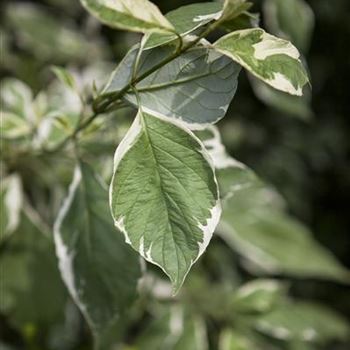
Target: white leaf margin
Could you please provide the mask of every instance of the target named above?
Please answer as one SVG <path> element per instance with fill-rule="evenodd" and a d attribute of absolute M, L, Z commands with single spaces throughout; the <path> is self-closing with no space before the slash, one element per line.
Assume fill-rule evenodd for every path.
<path fill-rule="evenodd" d="M 198 223 L 198 226 L 203 233 L 202 242 L 198 242 L 198 253 L 196 258 L 191 260 L 191 263 L 187 271 L 182 280 L 173 292 L 176 294 L 179 289 L 180 289 L 192 267 L 205 251 L 208 246 L 221 217 L 222 209 L 218 182 L 215 173 L 215 167 L 212 158 L 207 151 L 201 140 L 189 129 L 186 127 L 186 123 L 179 119 L 171 119 L 158 113 L 148 112 L 143 108 L 138 110 L 138 112 L 130 128 L 123 139 L 118 146 L 114 154 L 113 174 L 109 189 L 109 196 L 111 212 L 112 214 L 112 197 L 113 185 L 116 171 L 121 161 L 126 154 L 136 142 L 138 137 L 142 131 L 142 127 L 140 119 L 140 113 L 146 113 L 165 122 L 176 126 L 196 140 L 198 144 L 201 148 L 200 152 L 208 163 L 212 170 L 217 190 L 217 200 L 215 204 L 210 210 L 210 216 L 207 220 L 206 226 Z M 143 248 L 143 235 L 140 239 L 138 252 L 145 260 L 161 268 L 161 269 L 170 279 L 171 277 L 165 269 L 159 264 L 154 261 L 151 256 L 152 243 L 146 253 Z M 117 219 L 112 215 L 115 225 L 123 234 L 127 244 L 132 245 L 130 238 L 124 224 L 124 217 Z"/>

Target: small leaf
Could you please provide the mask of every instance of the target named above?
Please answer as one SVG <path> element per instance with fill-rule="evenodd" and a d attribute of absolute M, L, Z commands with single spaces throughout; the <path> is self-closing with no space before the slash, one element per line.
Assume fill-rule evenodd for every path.
<path fill-rule="evenodd" d="M 229 21 L 236 18 L 244 12 L 248 10 L 252 5 L 252 3 L 248 2 L 245 0 L 225 0 L 223 8 L 223 11 L 221 16 L 220 21 Z"/>
<path fill-rule="evenodd" d="M 182 307 L 174 306 L 173 307 L 162 310 L 151 323 L 147 325 L 135 342 L 135 348 L 145 350 L 165 349 L 168 350 L 208 350 L 208 344 L 205 324 L 203 319 L 187 312 Z"/>
<path fill-rule="evenodd" d="M 5 78 L 1 83 L 0 95 L 1 99 L 1 106 L 3 111 L 11 112 L 24 119 L 32 120 L 33 118 L 30 106 L 31 106 L 33 99 L 33 95 L 30 87 L 21 81 L 13 78 Z"/>
<path fill-rule="evenodd" d="M 81 2 L 86 9 L 99 20 L 103 23 L 113 28 L 139 32 L 173 32 L 174 29 L 170 22 L 164 17 L 156 5 L 147 0 L 81 0 Z"/>
<path fill-rule="evenodd" d="M 56 66 L 52 66 L 51 69 L 58 79 L 66 86 L 74 91 L 76 91 L 77 86 L 73 75 L 66 69 L 62 67 Z"/>
<path fill-rule="evenodd" d="M 262 315 L 256 319 L 255 324 L 256 329 L 272 337 L 279 339 L 288 341 L 297 340 L 308 342 L 315 342 L 322 343 L 336 339 L 340 340 L 345 339 L 350 335 L 350 325 L 342 316 L 331 310 L 323 306 L 311 303 L 303 302 L 286 302 L 281 304 L 268 314 Z"/>
<path fill-rule="evenodd" d="M 180 7 L 166 14 L 165 16 L 174 27 L 177 33 L 184 37 L 199 29 L 200 27 L 204 26 L 212 21 L 216 20 L 222 15 L 222 5 L 217 2 L 209 2 L 205 3 L 196 3 Z M 152 33 L 147 40 L 143 49 L 150 49 L 176 40 L 179 38 L 174 34 L 167 34 Z"/>
<path fill-rule="evenodd" d="M 276 303 L 277 303 L 285 296 L 286 290 L 286 286 L 276 280 L 258 279 L 247 283 L 240 287 L 235 293 L 232 299 L 232 305 L 234 309 L 239 312 L 250 313 L 263 313 L 271 310 Z"/>
<path fill-rule="evenodd" d="M 178 291 L 191 267 L 205 250 L 211 238 L 220 216 L 221 211 L 214 171 L 208 161 L 208 157 L 204 148 L 198 139 L 180 124 L 140 111 L 127 135 L 118 147 L 115 155 L 113 180 L 111 184 L 110 197 L 112 213 L 117 227 L 124 232 L 127 242 L 148 261 L 162 268 L 172 281 L 174 293 Z"/>
<path fill-rule="evenodd" d="M 300 56 L 299 52 L 291 43 L 268 34 L 258 27 L 253 29 L 249 29 L 237 31 L 226 35 L 217 41 L 214 46 L 218 51 L 228 56 L 241 65 L 258 78 L 262 80 L 274 88 L 288 93 L 294 95 L 301 96 L 303 87 L 309 82 L 307 74 L 299 58 Z"/>
<path fill-rule="evenodd" d="M 88 166 L 84 163 L 76 167 L 73 181 L 70 187 L 69 194 L 60 212 L 55 225 L 55 242 L 61 275 L 71 295 L 88 322 L 95 336 L 96 344 L 102 348 L 118 338 L 125 324 L 128 309 L 135 299 L 137 282 L 140 275 L 140 270 L 137 255 L 123 243 L 122 235 L 115 230 L 108 206 L 108 195 L 107 191 Z"/>
<path fill-rule="evenodd" d="M 267 27 L 270 32 L 285 39 L 292 41 L 299 50 L 306 52 L 309 47 L 314 26 L 314 14 L 311 8 L 305 0 L 266 0 L 264 3 L 263 10 L 265 18 L 265 22 Z"/>
<path fill-rule="evenodd" d="M 149 113 L 162 115 L 183 120 L 192 129 L 202 128 L 205 124 L 217 122 L 224 116 L 237 89 L 237 78 L 241 68 L 228 58 L 212 49 L 202 48 L 196 48 L 187 52 L 161 68 L 137 84 L 141 104 L 143 109 Z M 110 93 L 119 91 L 130 81 L 138 50 L 135 46 L 127 55 L 117 68 L 106 87 L 103 93 Z M 150 50 L 144 51 L 140 57 L 137 74 L 140 75 L 150 69 L 156 64 L 166 58 L 172 51 L 172 47 L 160 47 Z M 132 104 L 137 105 L 136 97 L 131 92 L 124 96 Z"/>
<path fill-rule="evenodd" d="M 27 120 L 16 114 L 10 112 L 2 111 L 1 116 L 1 123 L 0 128 L 1 136 L 5 139 L 16 139 L 23 138 L 31 133 L 32 129 L 31 125 Z"/>
<path fill-rule="evenodd" d="M 17 174 L 13 174 L 1 180 L 0 185 L 0 201 L 1 199 L 0 214 L 1 221 L 0 230 L 0 239 L 14 232 L 17 228 L 20 222 L 21 211 L 23 204 L 23 194 L 21 180 Z"/>

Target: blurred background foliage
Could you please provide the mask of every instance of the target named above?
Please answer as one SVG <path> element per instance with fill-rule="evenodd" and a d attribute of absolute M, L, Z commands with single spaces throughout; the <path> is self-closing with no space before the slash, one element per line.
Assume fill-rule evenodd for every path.
<path fill-rule="evenodd" d="M 251 167 L 263 181 L 281 194 L 268 196 L 260 185 L 228 200 L 238 209 L 224 216 L 224 224 L 232 220 L 236 234 L 222 233 L 223 240 L 216 238 L 190 275 L 180 295 L 174 300 L 169 297 L 169 287 L 156 269 L 149 267 L 151 272 L 143 281 L 142 294 L 128 317 L 122 349 L 216 349 L 225 350 L 286 349 L 295 350 L 318 349 L 349 350 L 350 289 L 345 281 L 350 265 L 349 210 L 350 188 L 349 140 L 350 22 L 350 5 L 348 0 L 308 0 L 254 0 L 253 12 L 260 13 L 260 25 L 273 34 L 290 39 L 302 53 L 311 75 L 312 87 L 302 99 L 274 91 L 253 78 L 241 73 L 237 94 L 226 117 L 218 124 L 225 145 L 232 156 Z M 1 173 L 1 203 L 10 195 L 19 198 L 10 215 L 2 205 L 0 252 L 1 273 L 0 350 L 92 349 L 91 336 L 79 312 L 68 296 L 59 276 L 50 229 L 71 177 L 74 160 L 69 152 L 37 157 L 34 152 L 41 147 L 55 145 L 75 126 L 79 113 L 85 113 L 81 99 L 91 98 L 93 81 L 98 88 L 140 35 L 107 29 L 88 16 L 77 0 L 1 1 L 1 102 L 2 106 Z M 81 144 L 84 156 L 107 181 L 110 177 L 113 151 L 130 124 L 134 111 L 126 108 L 99 119 L 84 132 Z M 54 76 L 51 65 L 64 66 L 73 74 L 80 96 Z M 164 13 L 193 1 L 187 0 L 159 1 L 155 1 Z M 183 319 L 183 325 L 176 339 L 169 338 L 173 319 Z M 266 256 L 278 262 L 274 269 L 269 269 Z M 265 258 L 257 257 L 251 247 L 264 252 Z"/>

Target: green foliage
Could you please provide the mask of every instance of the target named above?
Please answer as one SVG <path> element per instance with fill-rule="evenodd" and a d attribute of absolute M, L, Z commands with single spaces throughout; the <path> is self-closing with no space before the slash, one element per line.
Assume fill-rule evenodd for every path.
<path fill-rule="evenodd" d="M 249 79 L 259 100 L 283 113 L 306 119 L 313 114 L 306 88 L 309 78 L 298 49 L 307 53 L 313 26 L 313 13 L 302 0 L 288 0 L 291 9 L 280 1 L 264 0 L 264 10 L 272 36 L 258 26 L 258 15 L 250 11 L 253 5 L 245 0 L 231 0 L 184 5 L 163 15 L 159 8 L 148 0 L 80 0 L 93 19 L 72 3 L 51 1 L 51 6 L 61 6 L 76 22 L 55 15 L 43 5 L 15 3 L 6 6 L 6 22 L 4 27 L 5 77 L 1 84 L 1 232 L 0 241 L 1 285 L 0 320 L 6 327 L 0 347 L 7 349 L 90 349 L 89 331 L 96 350 L 131 349 L 187 350 L 318 349 L 334 340 L 347 342 L 350 328 L 343 317 L 329 307 L 291 297 L 289 287 L 295 280 L 310 278 L 349 284 L 350 273 L 329 250 L 316 240 L 308 227 L 288 212 L 288 205 L 279 193 L 247 166 L 229 155 L 221 139 L 221 133 L 232 142 L 237 142 L 231 134 L 233 121 L 225 117 L 230 107 L 250 107 L 235 98 L 241 68 L 252 75 Z M 115 36 L 124 38 L 131 48 L 117 66 L 103 61 L 115 55 Z M 142 33 L 144 37 L 116 33 L 113 29 Z M 98 21 L 110 28 L 102 38 Z M 229 128 L 214 126 L 221 119 Z M 253 142 L 260 139 L 252 132 L 248 137 Z M 294 23 L 299 14 L 302 20 L 299 28 Z M 13 332 L 19 337 L 18 343 L 13 340 Z"/>

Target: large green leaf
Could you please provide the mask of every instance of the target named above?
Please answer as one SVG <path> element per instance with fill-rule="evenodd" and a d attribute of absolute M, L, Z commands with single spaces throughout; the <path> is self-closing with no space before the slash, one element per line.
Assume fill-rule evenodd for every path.
<path fill-rule="evenodd" d="M 308 49 L 310 42 L 314 25 L 314 15 L 312 9 L 305 0 L 265 0 L 263 8 L 265 17 L 266 26 L 271 33 L 289 40 L 300 50 L 304 52 Z"/>
<path fill-rule="evenodd" d="M 237 31 L 226 35 L 218 40 L 214 45 L 218 51 L 228 56 L 240 64 L 255 76 L 276 89 L 295 95 L 301 96 L 303 87 L 308 83 L 308 79 L 307 74 L 299 58 L 300 56 L 299 52 L 291 43 L 268 34 L 258 27 L 253 29 L 249 29 Z"/>
<path fill-rule="evenodd" d="M 155 114 L 159 114 L 174 118 L 182 119 L 191 128 L 203 127 L 199 124 L 213 123 L 222 118 L 225 114 L 231 101 L 235 94 L 237 86 L 237 78 L 241 68 L 228 58 L 212 49 L 202 48 L 194 48 L 164 66 L 140 82 L 137 86 L 142 107 L 145 111 Z M 115 71 L 110 81 L 106 87 L 104 93 L 118 92 L 130 81 L 138 50 L 138 47 L 133 47 Z M 140 75 L 168 56 L 172 51 L 172 47 L 160 47 L 144 51 L 140 58 L 136 76 Z M 134 93 L 125 94 L 125 98 L 133 104 L 138 105 Z"/>
<path fill-rule="evenodd" d="M 122 29 L 139 32 L 147 32 L 151 31 L 162 32 L 172 32 L 174 29 L 170 22 L 164 17 L 156 5 L 147 0 L 81 0 L 81 2 L 88 11 L 103 23 L 114 28 Z"/>
<path fill-rule="evenodd" d="M 218 198 L 218 191 L 213 169 L 209 163 L 207 154 L 199 140 L 179 123 L 171 122 L 166 119 L 146 113 L 140 110 L 130 130 L 116 151 L 114 165 L 114 176 L 111 184 L 110 195 L 112 214 L 118 228 L 124 232 L 127 242 L 148 261 L 161 267 L 172 281 L 174 293 L 178 291 L 191 267 L 207 247 L 219 219 L 221 210 Z"/>
<path fill-rule="evenodd" d="M 73 181 L 70 187 L 69 194 L 61 210 L 55 226 L 55 241 L 60 270 L 64 281 L 70 293 L 87 320 L 96 338 L 97 345 L 102 347 L 116 339 L 126 323 L 126 314 L 131 304 L 135 299 L 137 282 L 140 275 L 138 256 L 124 244 L 122 236 L 114 227 L 108 205 L 108 194 L 106 189 L 88 166 L 83 163 L 76 167 Z"/>
<path fill-rule="evenodd" d="M 192 4 L 180 7 L 166 14 L 166 17 L 180 35 L 185 36 L 193 32 L 212 21 L 218 19 L 222 13 L 222 5 L 217 2 L 209 2 L 205 3 L 200 3 Z M 144 48 L 147 49 L 151 48 L 171 42 L 179 38 L 174 34 L 163 35 L 161 34 L 155 33 L 150 35 L 145 44 Z"/>
<path fill-rule="evenodd" d="M 254 321 L 256 329 L 270 336 L 287 341 L 296 340 L 308 342 L 326 342 L 333 339 L 345 339 L 350 336 L 350 326 L 346 320 L 337 313 L 323 306 L 311 303 L 303 302 L 286 302 L 281 304 L 272 311 L 255 319 Z"/>

